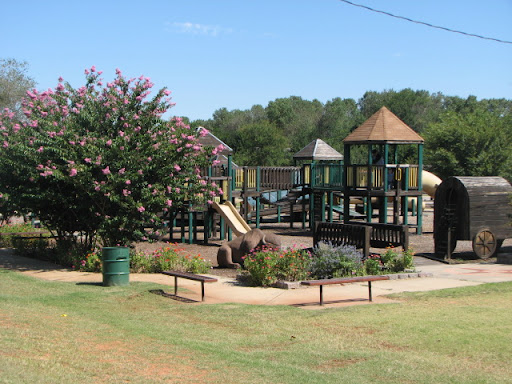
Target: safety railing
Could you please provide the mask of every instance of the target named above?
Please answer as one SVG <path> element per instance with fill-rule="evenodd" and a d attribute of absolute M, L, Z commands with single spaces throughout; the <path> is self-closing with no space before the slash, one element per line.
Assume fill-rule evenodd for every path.
<path fill-rule="evenodd" d="M 397 165 L 391 164 L 385 165 L 350 165 L 346 166 L 347 187 L 352 188 L 377 189 L 395 189 L 398 185 L 402 189 L 414 190 L 419 188 L 419 169 L 418 165 L 400 164 Z"/>
<path fill-rule="evenodd" d="M 235 188 L 241 190 L 284 190 L 291 189 L 298 185 L 302 185 L 301 168 L 297 167 L 242 167 L 234 170 L 235 174 Z"/>

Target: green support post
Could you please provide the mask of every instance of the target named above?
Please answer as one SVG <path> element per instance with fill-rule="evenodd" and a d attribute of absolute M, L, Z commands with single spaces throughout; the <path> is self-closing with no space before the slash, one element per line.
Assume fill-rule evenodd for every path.
<path fill-rule="evenodd" d="M 280 223 L 281 223 L 281 207 L 279 204 L 277 207 L 277 222 Z M 279 202 L 280 198 L 281 200 L 282 194 L 281 190 L 278 190 L 276 196 L 276 197 Z"/>
<path fill-rule="evenodd" d="M 260 228 L 260 196 L 259 194 L 261 189 L 260 186 L 261 176 L 260 172 L 261 170 L 259 166 L 258 166 L 256 170 L 256 192 L 258 192 L 258 197 L 256 197 L 256 228 Z"/>
<path fill-rule="evenodd" d="M 418 188 L 420 192 L 423 191 L 422 181 L 423 161 L 423 144 L 419 144 L 418 147 Z M 422 194 L 421 193 L 418 199 L 417 210 L 417 234 L 420 235 L 422 234 L 422 222 L 423 206 L 422 202 L 423 202 Z"/>
<path fill-rule="evenodd" d="M 334 192 L 330 191 L 328 193 L 328 201 L 329 207 L 328 216 L 328 220 L 329 222 L 333 222 L 333 193 Z"/>
<path fill-rule="evenodd" d="M 404 195 L 403 200 L 403 207 L 402 207 L 404 214 L 403 224 L 408 226 L 408 197 Z M 404 181 L 405 185 L 404 187 L 405 191 L 409 191 L 409 167 L 405 167 L 405 179 Z"/>
<path fill-rule="evenodd" d="M 188 238 L 189 244 L 193 244 L 193 240 L 194 224 L 194 215 L 192 211 L 192 206 L 191 202 L 189 202 L 188 219 Z"/>

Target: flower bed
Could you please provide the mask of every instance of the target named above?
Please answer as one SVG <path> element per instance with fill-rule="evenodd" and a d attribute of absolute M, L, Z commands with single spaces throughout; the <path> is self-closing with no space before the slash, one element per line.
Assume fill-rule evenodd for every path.
<path fill-rule="evenodd" d="M 303 250 L 291 249 L 281 250 L 265 247 L 253 250 L 244 260 L 244 266 L 245 270 L 243 274 L 252 285 L 261 286 L 275 286 L 278 281 L 299 281 L 309 279 L 326 279 L 330 278 L 398 273 L 413 269 L 413 252 L 410 250 L 399 253 L 393 248 L 388 248 L 383 255 L 373 254 L 366 258 L 352 246 L 334 246 L 329 243 L 320 243 L 311 250 Z"/>

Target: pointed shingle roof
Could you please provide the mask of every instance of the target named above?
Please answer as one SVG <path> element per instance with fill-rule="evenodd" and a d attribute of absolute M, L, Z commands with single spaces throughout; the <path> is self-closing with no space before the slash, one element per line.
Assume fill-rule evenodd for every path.
<path fill-rule="evenodd" d="M 201 145 L 206 146 L 211 146 L 216 147 L 221 144 L 225 147 L 220 153 L 224 155 L 232 154 L 234 150 L 212 133 L 201 126 L 197 128 L 198 140 Z M 201 131 L 206 131 L 207 133 L 202 136 Z"/>
<path fill-rule="evenodd" d="M 344 139 L 344 143 L 370 143 L 374 142 L 381 143 L 385 142 L 402 143 L 423 143 L 424 139 L 402 121 L 388 109 L 383 107 L 373 115 Z"/>
<path fill-rule="evenodd" d="M 343 160 L 343 155 L 327 144 L 327 143 L 320 139 L 314 140 L 298 152 L 292 156 L 294 160 L 315 160 L 313 161 L 325 160 L 323 161 L 329 160 L 336 161 Z"/>

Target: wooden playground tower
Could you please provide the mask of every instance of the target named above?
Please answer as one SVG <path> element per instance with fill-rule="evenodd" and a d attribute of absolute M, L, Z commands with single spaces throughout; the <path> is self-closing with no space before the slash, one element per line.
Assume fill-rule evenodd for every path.
<path fill-rule="evenodd" d="M 344 139 L 344 157 L 345 155 L 343 186 L 344 210 L 344 222 L 348 221 L 350 200 L 361 199 L 365 202 L 366 221 L 371 222 L 374 208 L 378 210 L 379 223 L 388 223 L 388 205 L 392 203 L 393 213 L 393 224 L 400 224 L 400 217 L 404 218 L 402 224 L 416 227 L 417 235 L 422 233 L 422 201 L 423 189 L 422 182 L 423 160 L 423 139 L 390 111 L 386 107 L 382 108 Z M 413 153 L 407 153 L 409 159 L 416 159 L 416 164 L 402 164 L 398 162 L 401 148 Z M 367 161 L 361 165 L 352 160 L 357 146 L 366 156 Z M 417 210 L 417 221 L 415 225 L 408 224 L 408 217 L 409 201 L 413 210 Z"/>

